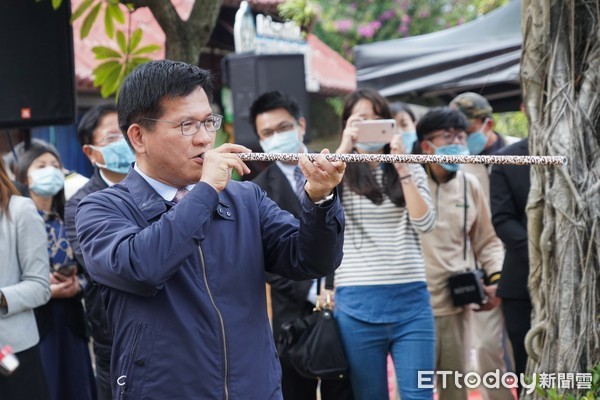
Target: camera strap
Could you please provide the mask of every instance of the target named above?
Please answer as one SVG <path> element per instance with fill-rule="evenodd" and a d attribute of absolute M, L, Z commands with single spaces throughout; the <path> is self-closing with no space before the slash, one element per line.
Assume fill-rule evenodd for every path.
<path fill-rule="evenodd" d="M 463 236 L 463 254 L 464 264 L 466 267 L 467 257 L 467 225 L 466 227 L 467 221 L 467 183 L 466 176 L 464 172 L 462 172 L 463 179 L 464 183 L 464 199 L 463 203 L 464 213 Z"/>
<path fill-rule="evenodd" d="M 467 241 L 468 237 L 467 228 L 467 206 L 468 208 L 467 199 L 467 181 L 466 174 L 461 171 L 463 178 L 464 186 L 463 190 L 464 190 L 464 213 L 463 236 L 463 257 L 465 265 L 467 265 Z M 475 269 L 480 269 L 478 266 L 476 256 L 477 255 L 473 254 L 474 260 Z"/>

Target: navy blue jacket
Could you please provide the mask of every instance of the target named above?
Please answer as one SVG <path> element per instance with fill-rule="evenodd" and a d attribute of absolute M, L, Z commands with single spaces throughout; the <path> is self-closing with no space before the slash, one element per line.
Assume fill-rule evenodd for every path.
<path fill-rule="evenodd" d="M 76 223 L 79 240 L 88 270 L 93 280 L 102 285 L 110 325 L 114 332 L 111 374 L 115 399 L 281 399 L 281 372 L 267 315 L 265 289 L 265 270 L 293 279 L 311 279 L 328 274 L 341 264 L 344 226 L 343 210 L 337 196 L 329 206 L 315 206 L 307 197 L 303 199 L 300 221 L 281 209 L 254 183 L 233 181 L 219 194 L 208 184 L 200 182 L 176 206 L 166 201 L 135 171 L 131 171 L 124 181 L 110 188 L 88 195 L 78 206 Z"/>

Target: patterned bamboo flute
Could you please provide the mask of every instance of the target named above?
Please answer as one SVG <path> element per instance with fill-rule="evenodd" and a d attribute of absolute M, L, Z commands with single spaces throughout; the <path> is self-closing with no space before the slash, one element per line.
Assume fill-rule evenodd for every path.
<path fill-rule="evenodd" d="M 433 155 L 411 154 L 335 154 L 324 154 L 327 160 L 332 161 L 343 161 L 349 163 L 361 162 L 398 163 L 426 164 L 430 163 L 447 164 L 498 164 L 521 165 L 550 165 L 555 166 L 567 164 L 567 157 L 563 156 L 522 156 L 500 155 Z M 236 153 L 244 161 L 298 161 L 300 154 L 294 153 Z M 306 153 L 307 158 L 312 162 L 318 154 L 316 153 Z"/>

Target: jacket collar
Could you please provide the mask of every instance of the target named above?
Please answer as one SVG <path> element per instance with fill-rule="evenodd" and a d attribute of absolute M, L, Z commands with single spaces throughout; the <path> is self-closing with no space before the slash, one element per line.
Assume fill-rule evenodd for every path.
<path fill-rule="evenodd" d="M 147 220 L 151 220 L 155 218 L 168 210 L 168 206 L 172 206 L 173 204 L 164 200 L 149 184 L 137 171 L 131 170 L 123 181 L 115 186 L 120 186 L 129 192 L 134 203 Z"/>

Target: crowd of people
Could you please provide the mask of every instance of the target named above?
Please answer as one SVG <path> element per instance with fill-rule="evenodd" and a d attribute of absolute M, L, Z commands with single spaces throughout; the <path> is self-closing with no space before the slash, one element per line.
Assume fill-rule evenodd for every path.
<path fill-rule="evenodd" d="M 117 103 L 93 107 L 84 114 L 77 128 L 81 149 L 95 169 L 89 180 L 66 197 L 66 172 L 55 146 L 37 139 L 19 144 L 0 166 L 0 251 L 6 261 L 0 269 L 0 345 L 10 345 L 21 363 L 13 374 L 0 377 L 0 398 L 43 400 L 192 399 L 378 400 L 390 398 L 390 382 L 401 399 L 438 399 L 467 400 L 467 386 L 438 376 L 435 389 L 419 383 L 420 371 L 524 372 L 527 358 L 524 346 L 531 307 L 526 285 L 528 268 L 525 206 L 529 187 L 527 167 L 446 164 L 348 163 L 327 160 L 327 148 L 311 162 L 307 157 L 305 112 L 291 96 L 279 91 L 261 93 L 249 108 L 250 122 L 265 153 L 299 153 L 299 161 L 274 161 L 251 181 L 242 179 L 251 172 L 237 154 L 251 152 L 247 147 L 231 143 L 213 146 L 223 118 L 211 109 L 212 77 L 208 71 L 180 62 L 158 60 L 139 66 L 124 80 Z M 360 88 L 346 97 L 340 122 L 341 129 L 336 153 L 465 155 L 470 154 L 527 154 L 527 140 L 505 147 L 504 138 L 495 131 L 492 107 L 483 96 L 469 92 L 458 96 L 447 106 L 430 109 L 418 119 L 406 103 L 391 103 L 374 89 Z M 333 299 L 334 313 L 350 372 L 342 379 L 321 381 L 303 377 L 275 346 L 281 325 L 312 313 L 317 303 L 317 281 L 326 275 L 334 276 L 334 291 L 320 293 Z M 454 305 L 448 279 L 465 270 L 481 270 L 485 298 L 480 304 Z M 363 143 L 357 122 L 382 119 L 396 120 L 397 132 L 390 141 Z M 513 399 L 513 391 L 502 386 L 492 390 L 481 387 L 485 399 Z M 269 287 L 271 311 L 269 319 L 265 283 Z M 243 178 L 232 181 L 232 171 Z"/>

